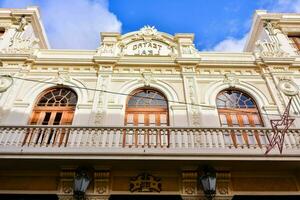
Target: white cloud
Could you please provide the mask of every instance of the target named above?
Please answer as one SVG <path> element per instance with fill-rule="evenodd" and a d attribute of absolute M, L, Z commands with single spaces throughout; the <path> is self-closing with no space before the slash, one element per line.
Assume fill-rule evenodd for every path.
<path fill-rule="evenodd" d="M 219 43 L 214 47 L 212 49 L 213 51 L 228 52 L 241 52 L 243 49 L 247 39 L 248 34 L 246 34 L 246 35 L 239 39 L 235 38 L 229 37 Z"/>
<path fill-rule="evenodd" d="M 264 9 L 266 9 L 270 12 L 285 12 L 300 13 L 300 0 L 276 0 L 266 1 L 262 1 Z M 228 37 L 224 40 L 220 42 L 210 50 L 217 51 L 235 52 L 239 52 L 243 51 L 244 46 L 246 42 L 248 33 L 246 35 L 241 38 L 238 38 Z"/>
<path fill-rule="evenodd" d="M 267 5 L 267 9 L 268 8 L 273 12 L 294 12 L 299 13 L 300 11 L 300 0 L 277 0 L 277 2 L 272 2 L 272 4 Z"/>
<path fill-rule="evenodd" d="M 94 49 L 99 46 L 100 38 L 100 32 L 121 32 L 121 23 L 113 13 L 108 10 L 108 0 L 54 0 L 48 1 L 26 0 L 10 1 L 12 0 L 6 0 L 1 3 L 1 7 L 12 8 L 23 7 L 35 5 L 40 6 L 43 21 L 52 48 L 77 49 Z"/>

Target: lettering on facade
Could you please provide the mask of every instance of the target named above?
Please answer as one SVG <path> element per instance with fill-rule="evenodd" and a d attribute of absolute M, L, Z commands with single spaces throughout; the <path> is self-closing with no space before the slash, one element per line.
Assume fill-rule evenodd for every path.
<path fill-rule="evenodd" d="M 161 49 L 162 49 L 162 45 L 159 44 L 154 42 L 140 42 L 138 43 L 133 45 L 132 48 L 134 55 L 160 55 Z"/>
<path fill-rule="evenodd" d="M 161 178 L 156 177 L 148 173 L 142 173 L 135 177 L 132 177 L 130 180 L 130 189 L 129 187 L 130 192 L 160 192 L 161 190 Z"/>

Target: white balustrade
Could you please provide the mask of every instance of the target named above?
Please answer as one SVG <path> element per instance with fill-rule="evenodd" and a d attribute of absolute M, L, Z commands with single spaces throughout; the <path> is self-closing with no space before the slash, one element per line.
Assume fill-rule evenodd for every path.
<path fill-rule="evenodd" d="M 26 148 L 26 147 L 47 148 L 55 147 L 62 148 L 152 148 L 188 149 L 265 149 L 269 142 L 267 136 L 272 137 L 273 133 L 271 129 L 263 128 L 240 128 L 236 127 L 232 128 L 209 128 L 205 127 L 201 128 L 175 127 L 83 127 L 61 126 L 0 126 L 0 149 L 6 147 L 12 146 Z M 300 130 L 296 129 L 289 129 L 285 136 L 284 145 L 284 149 L 295 149 L 300 150 Z"/>

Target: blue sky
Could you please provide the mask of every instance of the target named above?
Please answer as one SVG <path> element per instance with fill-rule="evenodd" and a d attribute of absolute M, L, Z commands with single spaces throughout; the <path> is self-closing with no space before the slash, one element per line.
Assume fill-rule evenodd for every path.
<path fill-rule="evenodd" d="M 81 49 L 96 49 L 99 45 L 99 33 L 103 31 L 117 31 L 123 33 L 137 30 L 146 25 L 154 26 L 160 31 L 172 34 L 186 32 L 195 33 L 195 45 L 199 50 L 212 51 L 241 51 L 246 40 L 252 21 L 253 12 L 257 9 L 264 9 L 270 12 L 300 12 L 300 0 L 62 0 L 0 0 L 0 6 L 6 8 L 24 8 L 28 6 L 36 5 L 40 7 L 42 18 L 50 44 L 52 48 Z"/>

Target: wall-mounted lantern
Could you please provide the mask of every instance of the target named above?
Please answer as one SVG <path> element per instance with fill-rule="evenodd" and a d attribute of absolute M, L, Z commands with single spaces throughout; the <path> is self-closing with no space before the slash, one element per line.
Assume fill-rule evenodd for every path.
<path fill-rule="evenodd" d="M 88 177 L 88 172 L 87 170 L 82 168 L 78 168 L 76 171 L 74 179 L 74 198 L 77 200 L 84 200 L 85 198 L 85 193 L 88 187 L 91 180 L 89 176 Z"/>
<path fill-rule="evenodd" d="M 209 166 L 205 166 L 202 170 L 199 171 L 200 174 L 199 181 L 201 184 L 205 195 L 208 200 L 212 200 L 214 197 L 216 193 L 216 173 L 215 169 Z"/>

